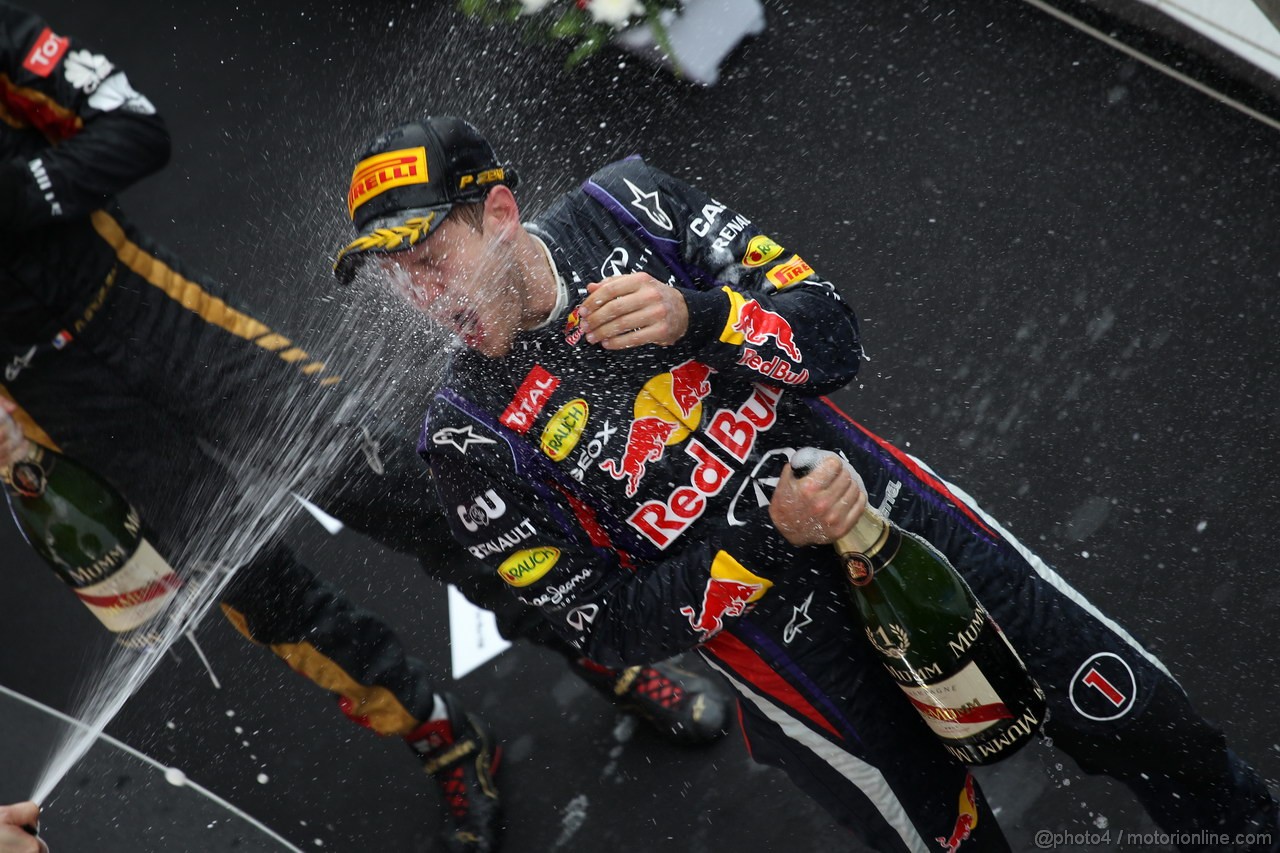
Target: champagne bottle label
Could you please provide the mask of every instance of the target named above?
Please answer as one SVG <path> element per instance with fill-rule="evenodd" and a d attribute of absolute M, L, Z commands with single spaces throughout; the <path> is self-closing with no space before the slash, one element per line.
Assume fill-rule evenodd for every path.
<path fill-rule="evenodd" d="M 954 675 L 928 685 L 899 685 L 933 731 L 943 740 L 957 740 L 971 737 L 988 729 L 999 721 L 1013 719 L 1013 715 L 998 695 L 976 663 L 970 662 Z"/>
<path fill-rule="evenodd" d="M 117 633 L 132 630 L 152 618 L 166 606 L 182 584 L 179 577 L 144 537 L 132 556 L 118 569 L 99 582 L 75 589 L 75 594 L 109 630 Z"/>

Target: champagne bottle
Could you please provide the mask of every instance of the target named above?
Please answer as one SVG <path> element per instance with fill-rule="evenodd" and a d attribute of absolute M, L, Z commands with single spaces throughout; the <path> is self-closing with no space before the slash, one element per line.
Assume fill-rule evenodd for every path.
<path fill-rule="evenodd" d="M 851 531 L 833 544 L 846 569 L 851 602 L 862 619 L 867 637 L 880 656 L 883 665 L 950 754 L 967 765 L 985 765 L 1008 757 L 1031 740 L 1045 718 L 1045 696 L 1008 640 L 949 561 L 928 542 L 902 529 L 868 506 Z M 810 473 L 829 454 L 804 447 L 794 455 L 790 463 L 798 478 Z"/>
<path fill-rule="evenodd" d="M 93 471 L 62 454 L 27 439 L 17 460 L 0 471 L 7 503 L 25 539 L 105 627 L 116 634 L 117 644 L 138 649 L 153 644 L 158 637 L 150 621 L 167 606 L 181 585 L 181 579 L 145 538 L 139 514 L 118 491 Z"/>

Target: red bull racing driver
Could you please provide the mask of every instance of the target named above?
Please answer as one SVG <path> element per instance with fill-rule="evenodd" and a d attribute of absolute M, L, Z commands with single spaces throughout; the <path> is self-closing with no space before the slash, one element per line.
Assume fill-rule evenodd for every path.
<path fill-rule="evenodd" d="M 474 127 L 455 117 L 434 117 L 395 129 L 372 142 L 356 166 L 347 206 L 359 237 L 339 253 L 334 272 L 347 282 L 362 268 L 448 327 L 464 345 L 427 414 L 419 447 L 431 468 L 454 535 L 585 654 L 608 665 L 655 661 L 694 646 L 736 686 L 754 759 L 781 766 L 873 850 L 1009 850 L 979 785 L 936 741 L 877 662 L 847 611 L 843 578 L 829 543 L 850 530 L 868 501 L 948 555 L 1019 650 L 1050 699 L 1049 735 L 1085 768 L 1126 782 L 1165 832 L 1275 830 L 1278 807 L 1259 777 L 1228 750 L 1221 733 L 1197 714 L 1163 664 L 953 486 L 819 397 L 851 380 L 862 357 L 855 315 L 836 290 L 797 253 L 718 200 L 634 158 L 608 165 L 527 224 L 521 220 L 512 172 Z M 787 464 L 794 449 L 809 445 L 837 450 L 852 463 L 866 487 L 833 458 L 800 481 Z M 489 530 L 467 523 L 477 506 L 497 514 Z M 489 540 L 497 528 L 523 531 L 499 544 Z M 1274 833 L 1266 843 L 1241 849 L 1279 849 Z"/>

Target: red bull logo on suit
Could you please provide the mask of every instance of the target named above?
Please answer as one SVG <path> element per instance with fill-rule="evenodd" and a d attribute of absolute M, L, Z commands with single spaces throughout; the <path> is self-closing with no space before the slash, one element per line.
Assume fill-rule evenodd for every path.
<path fill-rule="evenodd" d="M 690 359 L 647 381 L 636 399 L 633 409 L 634 420 L 631 424 L 621 457 L 605 459 L 599 467 L 617 480 L 627 480 L 626 493 L 628 497 L 634 496 L 645 474 L 647 465 L 661 460 L 667 447 L 681 442 L 700 425 L 702 418 L 701 401 L 711 393 L 710 377 L 715 369 Z"/>
<path fill-rule="evenodd" d="M 709 577 L 698 609 L 687 606 L 681 608 L 680 613 L 688 618 L 692 627 L 702 633 L 702 639 L 706 640 L 723 629 L 723 618 L 740 616 L 772 586 L 771 582 L 753 574 L 724 551 L 719 551 L 713 561 Z"/>

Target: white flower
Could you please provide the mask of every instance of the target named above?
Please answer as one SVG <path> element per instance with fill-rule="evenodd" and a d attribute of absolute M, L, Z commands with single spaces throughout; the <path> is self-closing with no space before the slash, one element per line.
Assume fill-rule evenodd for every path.
<path fill-rule="evenodd" d="M 618 29 L 624 27 L 632 17 L 641 15 L 645 12 L 645 8 L 641 0 L 590 0 L 589 7 L 594 22 L 608 24 Z"/>
<path fill-rule="evenodd" d="M 550 4 L 553 0 L 520 0 L 520 4 L 522 8 L 521 15 L 532 15 L 542 10 Z"/>

